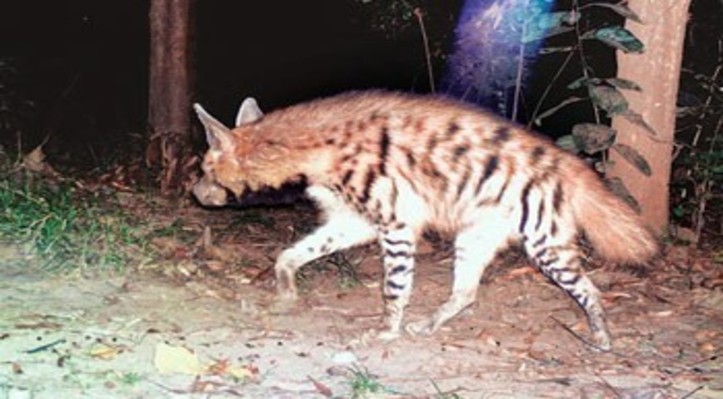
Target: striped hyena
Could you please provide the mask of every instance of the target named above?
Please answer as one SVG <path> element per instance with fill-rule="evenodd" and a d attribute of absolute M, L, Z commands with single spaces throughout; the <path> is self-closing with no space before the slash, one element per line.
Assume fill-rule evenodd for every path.
<path fill-rule="evenodd" d="M 608 191 L 597 175 L 580 160 L 520 126 L 469 105 L 437 96 L 422 96 L 376 91 L 348 93 L 263 114 L 252 98 L 242 104 L 234 129 L 229 129 L 206 113 L 200 105 L 194 106 L 205 129 L 209 146 L 202 165 L 204 177 L 194 191 L 202 204 L 224 205 L 226 189 L 238 196 L 242 193 L 302 180 L 308 184 L 306 194 L 318 204 L 325 216 L 325 223 L 314 232 L 280 254 L 275 266 L 279 298 L 285 300 L 296 298 L 295 272 L 313 259 L 356 245 L 376 241 L 383 251 L 384 278 L 383 291 L 387 328 L 381 338 L 393 338 L 401 332 L 403 313 L 412 289 L 416 240 L 425 228 L 442 230 L 455 235 L 454 282 L 449 300 L 427 319 L 406 326 L 407 333 L 429 335 L 475 300 L 480 277 L 499 251 L 518 241 L 541 272 L 568 293 L 585 310 L 597 347 L 609 350 L 611 341 L 597 289 L 582 270 L 578 237 L 583 233 L 601 257 L 618 262 L 643 263 L 656 253 L 657 243 L 636 214 L 624 202 Z"/>

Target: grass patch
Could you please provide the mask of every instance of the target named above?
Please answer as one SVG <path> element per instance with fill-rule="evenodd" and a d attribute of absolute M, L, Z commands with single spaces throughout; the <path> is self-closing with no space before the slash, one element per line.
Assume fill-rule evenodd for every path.
<path fill-rule="evenodd" d="M 44 269 L 55 271 L 71 271 L 80 269 L 109 270 L 120 270 L 129 264 L 135 264 L 149 257 L 150 252 L 141 229 L 131 222 L 131 217 L 121 211 L 111 194 L 104 197 L 100 194 L 80 190 L 70 182 L 41 180 L 25 177 L 0 180 L 0 237 L 7 241 L 25 244 L 31 254 L 37 258 Z"/>
<path fill-rule="evenodd" d="M 374 376 L 370 374 L 368 370 L 364 370 L 357 368 L 351 369 L 352 375 L 350 382 L 352 393 L 352 399 L 362 399 L 376 397 L 380 397 L 380 395 L 388 394 L 392 393 L 389 389 L 376 380 Z"/>

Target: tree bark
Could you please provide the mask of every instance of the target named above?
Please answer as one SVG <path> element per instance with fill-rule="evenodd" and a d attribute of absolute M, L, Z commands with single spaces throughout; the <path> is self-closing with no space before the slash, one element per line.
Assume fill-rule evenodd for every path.
<path fill-rule="evenodd" d="M 150 35 L 148 124 L 150 137 L 146 153 L 146 162 L 151 167 L 160 168 L 160 179 L 161 191 L 165 196 L 176 191 L 181 185 L 185 155 L 190 147 L 190 129 L 191 81 L 189 64 L 190 58 L 190 16 L 191 0 L 151 0 L 149 13 Z"/>
<path fill-rule="evenodd" d="M 667 231 L 669 215 L 669 188 L 676 117 L 676 104 L 690 0 L 630 0 L 628 6 L 639 15 L 644 24 L 628 20 L 625 26 L 645 44 L 644 54 L 618 54 L 618 76 L 635 82 L 642 88 L 641 92 L 625 92 L 631 109 L 640 114 L 656 134 L 654 138 L 642 127 L 621 116 L 613 118 L 612 127 L 618 132 L 617 143 L 625 144 L 632 147 L 642 155 L 650 165 L 652 172 L 651 176 L 646 176 L 615 152 L 611 151 L 610 159 L 613 165 L 608 169 L 609 177 L 619 177 L 640 206 L 644 220 L 652 229 L 663 236 Z"/>

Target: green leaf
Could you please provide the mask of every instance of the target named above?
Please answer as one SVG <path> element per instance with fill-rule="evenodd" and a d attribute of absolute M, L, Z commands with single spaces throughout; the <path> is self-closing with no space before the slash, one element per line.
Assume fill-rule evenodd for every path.
<path fill-rule="evenodd" d="M 568 25 L 575 23 L 579 17 L 578 13 L 570 12 L 546 12 L 535 16 L 528 20 L 524 34 L 522 38 L 522 43 L 528 43 L 544 39 L 556 35 L 570 31 L 574 28 Z"/>
<path fill-rule="evenodd" d="M 544 47 L 539 49 L 538 52 L 541 55 L 556 53 L 561 53 L 573 51 L 576 48 L 573 46 L 562 46 L 558 47 Z"/>
<path fill-rule="evenodd" d="M 607 8 L 611 9 L 620 15 L 626 18 L 639 23 L 643 23 L 637 14 L 631 9 L 622 3 L 615 4 L 605 3 L 590 3 L 585 6 L 592 7 L 594 6 Z"/>
<path fill-rule="evenodd" d="M 601 83 L 601 80 L 597 78 L 588 78 L 583 76 L 568 84 L 567 88 L 571 90 L 573 90 L 578 89 L 582 87 L 586 87 L 592 84 L 593 85 L 597 85 Z"/>
<path fill-rule="evenodd" d="M 556 145 L 561 148 L 565 150 L 574 154 L 578 154 L 580 151 L 580 149 L 577 145 L 576 141 L 572 135 L 566 135 L 559 137 L 556 141 Z"/>
<path fill-rule="evenodd" d="M 642 88 L 636 83 L 632 81 L 626 79 L 618 78 L 606 78 L 605 82 L 619 89 L 639 91 L 642 91 Z"/>
<path fill-rule="evenodd" d="M 644 53 L 644 45 L 635 35 L 626 29 L 620 26 L 613 26 L 611 27 L 604 27 L 591 32 L 587 32 L 581 36 L 584 39 L 589 39 L 594 38 L 614 48 L 621 50 L 626 53 Z"/>
<path fill-rule="evenodd" d="M 628 109 L 620 114 L 630 122 L 639 126 L 643 128 L 653 136 L 657 136 L 657 132 L 647 123 L 641 115 L 634 111 Z"/>
<path fill-rule="evenodd" d="M 572 126 L 572 135 L 578 148 L 584 152 L 591 155 L 604 150 L 610 148 L 615 139 L 617 131 L 607 126 L 598 124 L 583 123 Z"/>
<path fill-rule="evenodd" d="M 616 177 L 606 179 L 609 187 L 617 196 L 621 198 L 633 208 L 637 213 L 641 213 L 641 209 L 639 204 L 629 191 L 620 178 Z"/>
<path fill-rule="evenodd" d="M 558 104 L 549 109 L 548 109 L 535 118 L 534 123 L 538 126 L 542 124 L 543 119 L 550 116 L 558 111 L 562 108 L 568 105 L 577 102 L 585 100 L 579 97 L 569 97 Z"/>
<path fill-rule="evenodd" d="M 633 148 L 627 145 L 623 144 L 616 143 L 612 147 L 621 157 L 627 161 L 642 173 L 647 176 L 652 176 L 652 171 L 647 161 Z"/>
<path fill-rule="evenodd" d="M 684 106 L 682 107 L 680 106 L 676 108 L 676 117 L 679 118 L 690 116 L 694 116 L 700 114 L 700 111 L 698 107 L 690 106 Z"/>
<path fill-rule="evenodd" d="M 613 87 L 605 85 L 588 85 L 588 91 L 593 103 L 604 111 L 610 116 L 623 113 L 628 110 L 628 102 L 620 91 Z"/>

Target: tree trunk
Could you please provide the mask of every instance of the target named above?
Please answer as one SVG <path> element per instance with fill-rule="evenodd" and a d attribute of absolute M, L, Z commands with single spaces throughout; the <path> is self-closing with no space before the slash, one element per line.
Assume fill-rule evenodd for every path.
<path fill-rule="evenodd" d="M 175 192 L 181 185 L 185 155 L 190 147 L 190 128 L 191 84 L 189 63 L 190 57 L 190 14 L 191 0 L 151 0 L 149 15 L 150 30 L 149 95 L 148 121 L 150 137 L 146 153 L 146 161 L 149 166 L 160 169 L 160 178 L 161 192 L 165 195 Z"/>
<path fill-rule="evenodd" d="M 663 235 L 667 232 L 669 213 L 669 188 L 676 117 L 676 105 L 688 12 L 690 0 L 630 0 L 628 6 L 639 15 L 644 24 L 628 20 L 625 26 L 645 44 L 645 52 L 641 54 L 618 54 L 618 77 L 635 81 L 642 88 L 641 92 L 625 92 L 632 110 L 642 115 L 647 124 L 657 132 L 653 140 L 643 127 L 619 116 L 613 119 L 612 127 L 618 132 L 617 142 L 631 146 L 643 156 L 651 167 L 652 175 L 646 176 L 615 152 L 611 151 L 610 159 L 613 164 L 609 169 L 609 177 L 619 177 L 641 207 L 644 220 L 656 232 Z"/>

